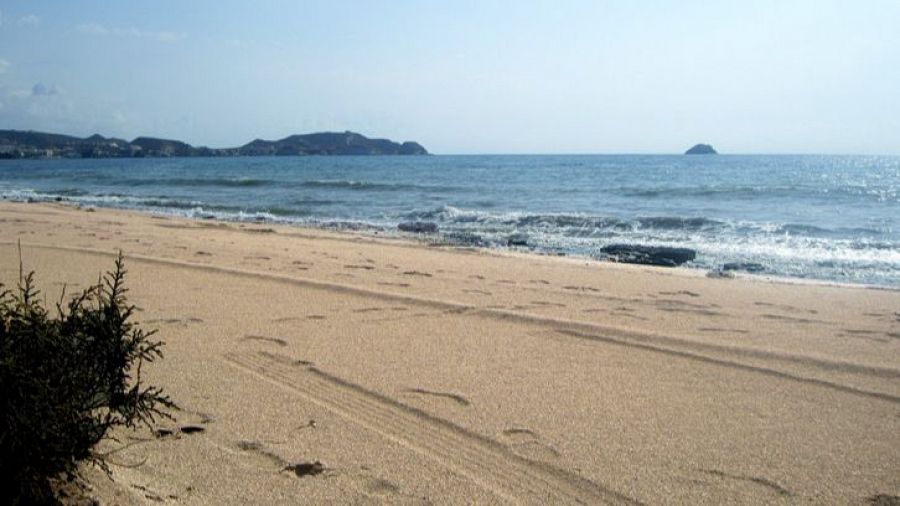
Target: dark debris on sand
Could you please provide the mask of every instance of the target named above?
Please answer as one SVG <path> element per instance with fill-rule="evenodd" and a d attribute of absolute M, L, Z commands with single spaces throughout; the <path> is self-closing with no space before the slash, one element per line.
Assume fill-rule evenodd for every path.
<path fill-rule="evenodd" d="M 326 466 L 318 460 L 313 462 L 302 462 L 286 466 L 282 471 L 292 471 L 297 477 L 314 476 L 322 473 L 326 471 Z"/>

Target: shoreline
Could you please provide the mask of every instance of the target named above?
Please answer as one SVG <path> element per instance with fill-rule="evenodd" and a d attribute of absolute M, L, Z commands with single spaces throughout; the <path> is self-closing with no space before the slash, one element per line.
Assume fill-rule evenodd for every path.
<path fill-rule="evenodd" d="M 469 162 L 451 157 L 394 163 L 374 157 L 322 160 L 281 158 L 247 163 L 236 161 L 211 163 L 188 159 L 148 163 L 98 163 L 48 162 L 36 167 L 9 165 L 8 189 L 0 192 L 13 200 L 49 201 L 59 198 L 86 205 L 113 206 L 187 217 L 242 221 L 260 218 L 273 222 L 338 229 L 374 227 L 391 234 L 401 222 L 430 222 L 440 227 L 438 241 L 492 248 L 527 247 L 543 252 L 609 258 L 607 246 L 623 244 L 635 247 L 686 247 L 697 252 L 689 267 L 707 270 L 743 268 L 759 275 L 900 288 L 900 262 L 891 204 L 894 198 L 889 180 L 882 189 L 872 179 L 864 192 L 839 175 L 844 162 L 832 157 L 806 160 L 760 157 L 709 164 L 690 157 L 663 157 L 657 161 L 639 157 L 610 158 L 590 155 L 583 160 L 561 157 L 552 160 L 511 155 Z M 805 184 L 786 188 L 779 167 L 810 166 L 797 174 Z M 496 185 L 486 186 L 478 179 L 483 171 L 512 184 L 513 194 Z M 864 160 L 854 160 L 853 180 L 868 181 Z M 871 166 L 890 178 L 891 162 L 879 161 Z M 838 194 L 833 206 L 818 208 L 820 197 Z M 745 179 L 755 170 L 767 176 L 752 184 Z M 554 173 L 573 177 L 570 190 Z M 68 176 L 85 174 L 73 188 Z"/>
<path fill-rule="evenodd" d="M 174 435 L 155 438 L 150 430 L 115 434 L 129 447 L 118 450 L 113 482 L 89 470 L 90 493 L 104 504 L 152 504 L 159 498 L 193 504 L 294 504 L 297 498 L 320 503 L 592 503 L 790 504 L 800 502 L 863 504 L 876 495 L 897 495 L 900 466 L 900 292 L 853 285 L 841 286 L 746 278 L 712 279 L 689 269 L 670 269 L 505 251 L 430 246 L 411 239 L 280 225 L 193 220 L 104 208 L 90 212 L 67 205 L 0 202 L 0 282 L 11 284 L 19 273 L 15 242 L 20 238 L 26 271 L 33 270 L 47 300 L 55 300 L 65 284 L 73 294 L 108 269 L 117 250 L 125 251 L 128 293 L 141 329 L 159 328 L 166 357 L 144 368 L 150 383 L 164 388 L 182 406 L 176 421 L 155 423 Z M 326 464 L 324 476 L 299 477 L 283 471 L 287 465 L 318 460 Z M 180 433 L 182 426 L 201 426 L 200 433 Z M 120 448 L 108 441 L 103 450 Z"/>
<path fill-rule="evenodd" d="M 390 228 L 363 222 L 346 221 L 335 225 L 298 222 L 286 220 L 252 219 L 229 219 L 214 217 L 192 217 L 181 215 L 174 211 L 87 205 L 71 201 L 48 201 L 24 202 L 0 199 L 0 202 L 60 206 L 77 210 L 98 209 L 181 220 L 214 223 L 246 224 L 304 230 L 311 230 L 376 238 L 389 241 L 408 242 L 419 247 L 442 247 L 459 250 L 474 249 L 484 253 L 502 255 L 522 255 L 546 258 L 566 259 L 576 262 L 591 262 L 606 266 L 610 265 L 641 269 L 660 269 L 682 275 L 694 275 L 712 277 L 718 271 L 701 267 L 682 266 L 665 267 L 622 262 L 592 257 L 587 255 L 566 253 L 558 254 L 533 248 L 457 244 L 446 240 L 441 235 L 427 234 L 416 235 Z M 740 279 L 783 284 L 814 285 L 893 291 L 900 291 L 900 286 L 881 284 L 795 277 L 772 274 L 757 274 L 738 270 L 728 271 L 720 279 Z M 351 226 L 343 228 L 342 224 L 358 225 L 358 229 Z"/>

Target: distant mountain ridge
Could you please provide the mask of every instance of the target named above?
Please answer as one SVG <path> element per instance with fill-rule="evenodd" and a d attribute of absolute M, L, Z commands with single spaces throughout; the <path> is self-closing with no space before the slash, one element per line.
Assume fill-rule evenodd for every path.
<path fill-rule="evenodd" d="M 354 132 L 329 132 L 295 135 L 272 141 L 257 139 L 239 147 L 223 148 L 196 147 L 181 141 L 149 137 L 138 137 L 131 141 L 96 134 L 83 138 L 59 134 L 30 131 L 0 130 L 0 158 L 107 158 L 251 156 L 350 155 L 428 155 L 427 150 L 416 142 L 410 141 L 399 143 L 386 139 L 373 139 Z"/>

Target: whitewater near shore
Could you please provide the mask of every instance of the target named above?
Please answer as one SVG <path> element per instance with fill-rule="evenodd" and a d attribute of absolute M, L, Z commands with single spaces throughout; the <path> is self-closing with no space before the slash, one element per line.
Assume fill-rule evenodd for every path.
<path fill-rule="evenodd" d="M 379 237 L 264 224 L 228 223 L 44 204 L 0 203 L 0 283 L 14 285 L 20 271 L 16 242 L 20 240 L 25 270 L 33 270 L 48 302 L 89 285 L 124 251 L 130 292 L 141 328 L 158 328 L 167 356 L 142 370 L 148 382 L 163 387 L 181 407 L 173 420 L 161 420 L 151 429 L 117 433 L 118 442 L 107 442 L 114 482 L 89 469 L 90 493 L 103 504 L 797 504 L 868 504 L 900 495 L 900 291 L 747 278 L 711 279 L 696 271 L 628 266 L 577 259 L 446 247 Z"/>

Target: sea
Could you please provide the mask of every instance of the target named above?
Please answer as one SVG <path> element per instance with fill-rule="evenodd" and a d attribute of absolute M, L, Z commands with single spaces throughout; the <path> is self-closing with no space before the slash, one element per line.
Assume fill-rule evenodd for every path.
<path fill-rule="evenodd" d="M 61 201 L 88 206 L 119 208 L 192 218 L 274 223 L 408 236 L 397 229 L 400 222 L 436 223 L 439 232 L 421 237 L 430 242 L 602 259 L 601 249 L 611 243 L 692 248 L 698 253 L 685 267 L 717 273 L 727 264 L 741 264 L 758 275 L 900 288 L 900 156 L 736 155 L 694 156 L 676 155 L 538 155 L 434 156 L 347 156 L 40 160 L 0 160 L 0 199 L 10 201 Z"/>

